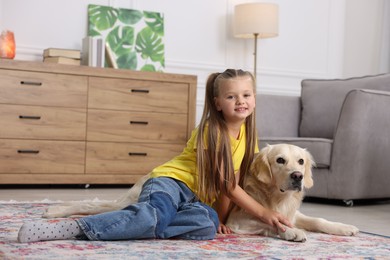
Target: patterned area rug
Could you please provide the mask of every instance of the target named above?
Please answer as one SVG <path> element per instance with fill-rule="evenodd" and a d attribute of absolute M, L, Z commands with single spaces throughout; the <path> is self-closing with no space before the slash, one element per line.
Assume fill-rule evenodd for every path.
<path fill-rule="evenodd" d="M 216 239 L 208 241 L 160 240 L 119 241 L 111 242 L 80 241 L 76 240 L 42 242 L 26 244 L 20 244 L 16 240 L 18 230 L 24 221 L 40 218 L 43 211 L 48 203 L 11 203 L 0 203 L 0 259 L 107 259 L 227 259 L 231 258 L 248 259 L 358 259 L 390 259 L 390 238 L 366 233 L 360 233 L 355 237 L 345 237 L 314 233 L 308 233 L 308 241 L 301 243 L 288 242 L 279 239 L 256 236 L 230 235 L 218 235 Z"/>

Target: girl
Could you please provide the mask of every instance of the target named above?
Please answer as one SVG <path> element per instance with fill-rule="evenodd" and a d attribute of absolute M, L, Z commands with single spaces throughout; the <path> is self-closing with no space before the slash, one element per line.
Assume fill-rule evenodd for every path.
<path fill-rule="evenodd" d="M 258 152 L 254 110 L 255 106 L 255 82 L 251 73 L 240 70 L 228 69 L 222 73 L 211 74 L 207 80 L 205 100 L 205 105 L 200 125 L 195 129 L 182 154 L 152 171 L 151 177 L 144 185 L 137 203 L 120 210 L 84 217 L 76 220 L 70 219 L 55 221 L 46 221 L 42 220 L 25 223 L 19 231 L 18 238 L 19 242 L 31 242 L 49 240 L 76 238 L 94 240 L 121 240 L 155 238 L 176 238 L 201 240 L 214 238 L 217 232 L 222 233 L 230 233 L 230 229 L 224 226 L 228 213 L 230 201 L 252 214 L 264 222 L 281 230 L 285 230 L 283 225 L 291 226 L 287 219 L 278 213 L 263 207 L 248 195 L 238 184 L 240 179 L 248 170 L 255 152 Z M 211 206 L 217 199 L 216 207 L 218 214 Z"/>

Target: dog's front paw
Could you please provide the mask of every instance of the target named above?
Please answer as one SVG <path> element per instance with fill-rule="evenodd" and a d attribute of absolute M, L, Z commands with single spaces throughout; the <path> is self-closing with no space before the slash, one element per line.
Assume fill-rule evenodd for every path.
<path fill-rule="evenodd" d="M 355 226 L 346 224 L 342 224 L 339 229 L 339 233 L 338 235 L 348 236 L 352 236 L 356 235 L 359 231 L 360 230 L 356 227 Z"/>
<path fill-rule="evenodd" d="M 340 223 L 338 222 L 325 222 L 325 224 L 317 231 L 322 232 L 328 234 L 344 236 L 351 236 L 356 235 L 359 231 L 360 230 L 356 227 L 352 225 Z"/>
<path fill-rule="evenodd" d="M 46 209 L 47 210 L 43 213 L 42 217 L 47 218 L 53 218 L 66 217 L 67 215 L 66 209 L 70 206 L 51 206 Z"/>
<path fill-rule="evenodd" d="M 288 241 L 301 242 L 305 242 L 307 239 L 306 234 L 303 230 L 296 228 L 289 228 L 287 227 L 285 232 L 279 232 L 279 236 L 283 239 Z"/>

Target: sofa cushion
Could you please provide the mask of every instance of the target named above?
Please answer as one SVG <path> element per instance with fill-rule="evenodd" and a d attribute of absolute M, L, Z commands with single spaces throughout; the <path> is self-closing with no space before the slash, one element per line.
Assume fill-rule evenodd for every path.
<path fill-rule="evenodd" d="M 366 89 L 385 90 L 390 91 L 390 74 L 380 74 L 382 75 L 368 76 L 348 79 L 320 80 L 307 79 L 302 81 L 301 96 L 302 107 L 301 120 L 299 134 L 302 137 L 312 137 L 333 139 L 335 130 L 344 100 L 348 92 L 354 89 Z"/>
<path fill-rule="evenodd" d="M 259 149 L 263 148 L 268 144 L 272 145 L 274 144 L 285 143 L 298 146 L 307 149 L 308 153 L 309 151 L 313 157 L 316 164 L 316 168 L 329 168 L 330 164 L 332 148 L 333 140 L 329 139 L 321 138 L 280 138 L 268 137 L 270 138 L 265 137 L 258 141 L 259 145 Z"/>
<path fill-rule="evenodd" d="M 287 137 L 298 137 L 298 133 L 300 121 L 301 105 L 300 96 L 292 96 L 270 95 L 262 94 L 260 95 L 256 95 L 256 121 L 259 138 L 263 136 L 276 137 L 280 136 Z"/>

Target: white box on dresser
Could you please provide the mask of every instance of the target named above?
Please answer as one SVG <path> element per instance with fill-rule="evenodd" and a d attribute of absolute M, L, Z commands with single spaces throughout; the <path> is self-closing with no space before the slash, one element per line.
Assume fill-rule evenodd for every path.
<path fill-rule="evenodd" d="M 123 184 L 132 183 L 155 167 L 165 162 L 182 151 L 195 125 L 196 76 L 165 73 L 159 73 L 109 69 L 22 61 L 0 60 L 0 184 Z"/>

